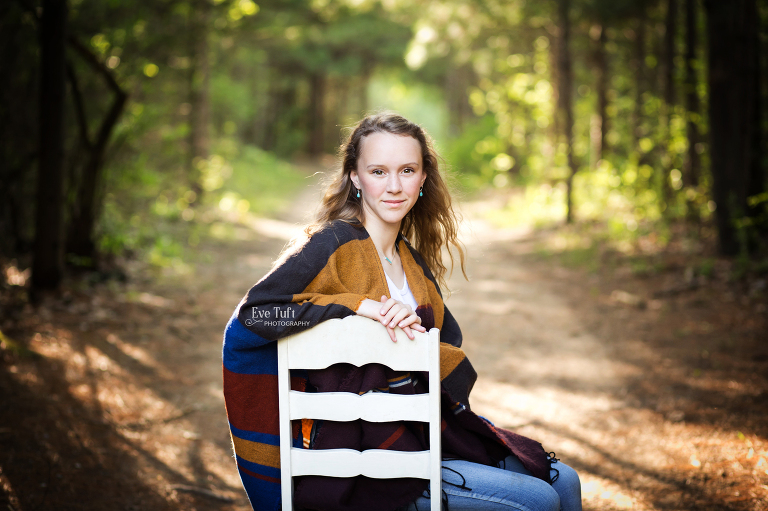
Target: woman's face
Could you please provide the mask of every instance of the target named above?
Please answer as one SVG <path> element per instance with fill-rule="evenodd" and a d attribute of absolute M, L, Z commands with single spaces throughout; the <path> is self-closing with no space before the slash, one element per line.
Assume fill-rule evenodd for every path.
<path fill-rule="evenodd" d="M 363 138 L 357 164 L 357 170 L 350 173 L 350 177 L 355 185 L 360 191 L 365 217 L 365 223 L 379 222 L 399 228 L 401 221 L 419 198 L 419 190 L 427 176 L 423 169 L 420 144 L 415 138 L 387 133 L 374 133 Z"/>

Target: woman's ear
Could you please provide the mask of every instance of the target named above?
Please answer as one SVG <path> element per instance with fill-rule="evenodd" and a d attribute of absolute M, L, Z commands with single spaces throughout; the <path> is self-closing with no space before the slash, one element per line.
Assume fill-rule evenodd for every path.
<path fill-rule="evenodd" d="M 359 182 L 359 178 L 357 172 L 358 171 L 351 171 L 350 174 L 350 179 L 355 187 L 358 189 L 360 188 Z"/>

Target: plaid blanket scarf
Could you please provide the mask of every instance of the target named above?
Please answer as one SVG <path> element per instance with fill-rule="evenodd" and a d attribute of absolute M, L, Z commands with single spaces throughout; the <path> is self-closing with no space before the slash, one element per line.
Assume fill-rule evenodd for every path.
<path fill-rule="evenodd" d="M 248 291 L 225 327 L 223 351 L 223 371 L 225 403 L 239 474 L 254 511 L 277 511 L 280 507 L 280 478 L 276 340 L 312 327 L 323 321 L 353 315 L 364 298 L 377 299 L 390 294 L 376 248 L 362 225 L 336 221 L 311 236 L 306 242 L 287 252 L 271 271 Z M 468 397 L 477 375 L 461 349 L 462 335 L 457 323 L 443 303 L 438 285 L 419 253 L 400 235 L 396 243 L 423 327 L 441 329 L 441 376 L 443 411 L 442 437 L 443 455 L 491 465 L 514 453 L 535 476 L 550 482 L 550 460 L 539 442 L 496 427 L 470 411 Z M 297 506 L 320 510 L 356 511 L 361 509 L 388 511 L 417 498 L 427 488 L 427 480 L 411 479 L 380 480 L 363 477 L 343 479 L 310 476 L 295 479 L 295 502 Z M 427 430 L 419 423 L 370 423 L 362 421 L 342 423 L 305 420 L 294 422 L 292 444 L 297 447 L 314 448 L 390 449 L 412 451 L 428 449 Z M 425 392 L 426 377 L 418 374 L 397 373 L 374 363 L 361 368 L 342 364 L 320 371 L 292 372 L 291 385 L 294 390 L 411 393 Z"/>

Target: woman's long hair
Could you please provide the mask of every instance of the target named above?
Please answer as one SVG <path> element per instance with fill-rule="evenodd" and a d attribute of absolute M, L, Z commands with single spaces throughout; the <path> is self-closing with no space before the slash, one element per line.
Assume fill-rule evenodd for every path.
<path fill-rule="evenodd" d="M 351 171 L 356 171 L 363 138 L 374 133 L 385 133 L 412 137 L 420 143 L 424 171 L 426 176 L 423 186 L 423 194 L 402 220 L 400 231 L 423 257 L 427 265 L 434 275 L 441 288 L 446 289 L 446 267 L 442 261 L 442 248 L 447 247 L 453 269 L 454 261 L 453 248 L 457 250 L 462 272 L 465 277 L 465 253 L 458 239 L 459 218 L 453 209 L 450 193 L 439 171 L 439 157 L 428 134 L 419 126 L 396 114 L 387 112 L 367 116 L 351 128 L 349 135 L 339 150 L 339 167 L 328 182 L 324 196 L 316 214 L 314 223 L 307 227 L 306 233 L 311 234 L 327 223 L 339 219 L 351 222 L 364 221 L 363 201 L 356 197 L 357 193 L 350 177 Z"/>

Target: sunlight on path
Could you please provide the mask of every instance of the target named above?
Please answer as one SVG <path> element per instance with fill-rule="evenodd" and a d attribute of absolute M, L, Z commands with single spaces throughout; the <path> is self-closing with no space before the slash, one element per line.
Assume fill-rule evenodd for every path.
<path fill-rule="evenodd" d="M 473 410 L 501 426 L 511 428 L 542 441 L 547 450 L 554 450 L 563 461 L 576 467 L 580 471 L 586 507 L 603 509 L 644 508 L 633 496 L 619 485 L 584 469 L 583 464 L 606 462 L 599 448 L 604 432 L 594 426 L 607 415 L 626 406 L 619 397 L 623 378 L 636 369 L 611 361 L 603 344 L 590 333 L 557 286 L 558 269 L 547 275 L 540 275 L 524 265 L 517 254 L 527 252 L 525 240 L 532 232 L 530 228 L 496 229 L 474 215 L 470 206 L 464 208 L 466 217 L 461 230 L 461 238 L 468 250 L 468 283 L 455 271 L 449 283 L 453 293 L 445 302 L 461 325 L 464 333 L 464 347 L 479 375 L 471 398 Z M 522 250 L 514 253 L 509 250 L 516 245 Z"/>

